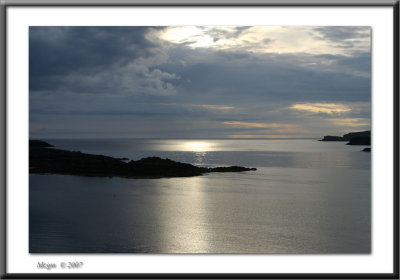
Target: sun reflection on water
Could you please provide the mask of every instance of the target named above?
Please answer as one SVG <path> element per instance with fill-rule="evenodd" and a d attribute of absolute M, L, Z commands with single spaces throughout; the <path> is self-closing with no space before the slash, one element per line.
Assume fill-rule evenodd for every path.
<path fill-rule="evenodd" d="M 158 181 L 167 188 L 163 190 L 169 195 L 163 195 L 157 203 L 160 215 L 159 220 L 162 224 L 159 230 L 160 237 L 163 241 L 161 244 L 161 252 L 176 253 L 208 253 L 212 250 L 212 245 L 209 241 L 214 239 L 213 231 L 209 224 L 209 216 L 208 207 L 206 199 L 207 194 L 206 190 L 209 182 L 206 177 L 198 176 L 200 177 L 180 178 L 174 178 Z"/>

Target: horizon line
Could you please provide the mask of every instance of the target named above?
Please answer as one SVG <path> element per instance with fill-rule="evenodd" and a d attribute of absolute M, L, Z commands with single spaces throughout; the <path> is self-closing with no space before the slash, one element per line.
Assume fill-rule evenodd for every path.
<path fill-rule="evenodd" d="M 323 137 L 272 137 L 268 138 L 264 137 L 254 138 L 231 138 L 211 137 L 207 138 L 199 137 L 195 138 L 173 137 L 164 138 L 158 137 L 67 137 L 69 138 L 63 137 L 29 137 L 29 140 L 279 140 L 312 139 L 320 139 Z"/>

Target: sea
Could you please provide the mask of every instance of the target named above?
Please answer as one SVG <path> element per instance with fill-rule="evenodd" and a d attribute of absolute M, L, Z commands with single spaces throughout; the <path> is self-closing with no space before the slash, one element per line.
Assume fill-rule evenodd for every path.
<path fill-rule="evenodd" d="M 144 157 L 155 156 L 206 167 L 240 165 L 258 170 L 235 173 L 210 173 L 195 177 L 144 179 L 110 178 L 47 174 L 29 174 L 29 253 L 97 253 L 162 254 L 371 254 L 371 153 L 360 151 L 366 146 L 350 146 L 343 142 L 322 142 L 315 139 L 94 139 L 42 139 L 60 149 L 138 160 Z"/>

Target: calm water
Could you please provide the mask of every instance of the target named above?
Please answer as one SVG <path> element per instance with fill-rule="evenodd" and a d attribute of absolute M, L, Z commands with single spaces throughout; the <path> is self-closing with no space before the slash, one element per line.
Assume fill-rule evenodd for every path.
<path fill-rule="evenodd" d="M 240 165 L 250 167 L 257 167 L 257 171 L 237 173 L 213 173 L 203 176 L 187 178 L 143 179 L 103 178 L 56 175 L 30 175 L 30 253 L 37 253 L 296 253 L 308 254 L 313 253 L 371 253 L 371 153 L 360 152 L 364 146 L 348 146 L 343 142 L 321 142 L 314 140 L 47 140 L 58 148 L 127 158 L 135 160 L 148 156 L 159 156 L 203 166 Z"/>

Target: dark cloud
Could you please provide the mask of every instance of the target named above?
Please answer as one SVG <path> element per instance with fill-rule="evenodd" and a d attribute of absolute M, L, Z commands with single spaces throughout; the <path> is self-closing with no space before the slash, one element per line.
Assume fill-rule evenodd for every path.
<path fill-rule="evenodd" d="M 265 44 L 269 44 L 273 42 L 273 40 L 269 38 L 267 38 L 263 40 L 262 43 Z"/>
<path fill-rule="evenodd" d="M 147 79 L 148 86 L 156 89 L 172 87 L 167 83 L 162 83 L 163 78 L 167 80 L 176 78 L 173 74 L 161 73 L 157 70 L 149 71 L 145 59 L 160 56 L 158 45 L 146 38 L 146 34 L 151 30 L 161 28 L 147 27 L 30 27 L 29 40 L 29 62 L 30 90 L 57 90 L 83 92 L 108 92 L 123 89 L 128 78 L 124 78 L 121 72 L 133 71 L 137 78 L 150 77 L 154 79 Z"/>
<path fill-rule="evenodd" d="M 313 30 L 318 32 L 320 36 L 317 35 L 314 37 L 322 39 L 327 39 L 331 41 L 339 41 L 351 39 L 364 38 L 369 38 L 371 29 L 370 27 L 358 26 L 330 26 L 326 27 L 317 27 Z"/>
<path fill-rule="evenodd" d="M 56 74 L 67 74 L 72 71 L 88 71 L 95 70 L 102 66 L 112 64 L 124 64 L 133 59 L 143 56 L 148 56 L 152 54 L 152 47 L 156 46 L 144 37 L 148 31 L 149 27 L 30 27 L 29 45 L 30 59 L 30 76 Z"/>
<path fill-rule="evenodd" d="M 197 57 L 190 53 L 195 51 L 180 52 L 182 57 L 187 63 L 186 67 L 176 67 L 176 63 L 162 65 L 163 71 L 172 71 L 181 77 L 181 81 L 191 80 L 191 83 L 180 83 L 180 89 L 184 95 L 192 94 L 193 99 L 203 99 L 208 96 L 215 102 L 222 99 L 226 102 L 241 100 L 241 102 L 267 101 L 289 100 L 293 102 L 312 100 L 313 101 L 365 101 L 370 100 L 370 59 L 369 55 L 350 57 L 335 55 L 320 55 L 314 56 L 281 54 L 283 55 L 268 54 L 264 55 L 222 51 L 213 52 L 196 50 Z"/>
<path fill-rule="evenodd" d="M 240 26 L 236 27 L 230 27 L 228 31 L 228 29 L 223 29 L 215 27 L 215 28 L 204 27 L 200 27 L 201 29 L 206 30 L 208 35 L 212 37 L 213 37 L 214 42 L 219 40 L 222 39 L 236 38 L 246 31 L 248 29 L 252 27 L 250 26 Z"/>

